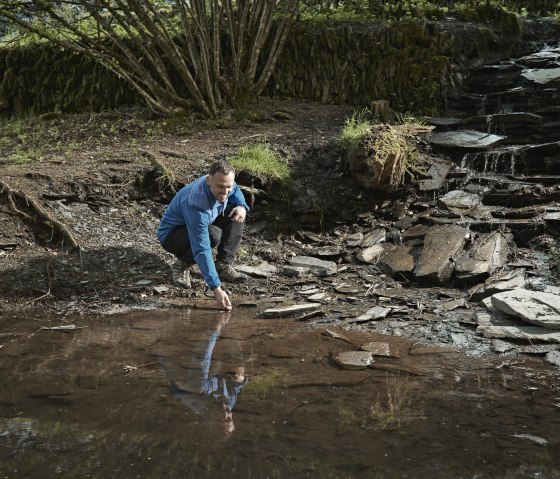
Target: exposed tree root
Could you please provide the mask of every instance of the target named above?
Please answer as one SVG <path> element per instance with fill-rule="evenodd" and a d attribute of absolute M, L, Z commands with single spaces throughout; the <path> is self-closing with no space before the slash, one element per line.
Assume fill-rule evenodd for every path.
<path fill-rule="evenodd" d="M 12 189 L 8 184 L 1 180 L 0 181 L 0 193 L 5 195 L 10 206 L 14 212 L 31 222 L 36 222 L 35 218 L 18 208 L 16 201 L 18 199 L 22 202 L 32 211 L 41 218 L 47 222 L 59 233 L 63 240 L 68 242 L 71 247 L 76 248 L 80 246 L 72 234 L 65 225 L 54 217 L 34 199 L 26 194 L 20 191 Z"/>
<path fill-rule="evenodd" d="M 174 172 L 168 168 L 160 161 L 156 157 L 152 152 L 145 150 L 140 150 L 140 154 L 149 160 L 152 165 L 153 165 L 157 175 L 156 182 L 159 192 L 164 195 L 170 192 L 173 196 L 178 190 L 179 182 Z M 169 152 L 164 153 L 168 154 Z"/>

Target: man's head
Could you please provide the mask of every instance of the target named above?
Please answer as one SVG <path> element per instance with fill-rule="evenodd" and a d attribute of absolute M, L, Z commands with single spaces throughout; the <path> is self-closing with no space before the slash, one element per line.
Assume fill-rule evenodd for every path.
<path fill-rule="evenodd" d="M 235 169 L 224 160 L 217 160 L 210 166 L 209 173 L 206 179 L 206 182 L 211 192 L 217 200 L 221 203 L 225 201 L 228 195 L 232 191 L 235 175 Z"/>

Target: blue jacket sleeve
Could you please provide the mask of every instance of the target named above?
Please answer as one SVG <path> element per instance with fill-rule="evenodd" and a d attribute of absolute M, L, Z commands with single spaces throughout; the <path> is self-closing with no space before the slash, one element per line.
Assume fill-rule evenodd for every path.
<path fill-rule="evenodd" d="M 207 212 L 191 206 L 183 209 L 193 256 L 200 270 L 205 281 L 210 289 L 215 289 L 221 285 L 218 274 L 216 270 L 212 255 L 212 251 L 209 234 L 209 228 L 210 216 Z"/>

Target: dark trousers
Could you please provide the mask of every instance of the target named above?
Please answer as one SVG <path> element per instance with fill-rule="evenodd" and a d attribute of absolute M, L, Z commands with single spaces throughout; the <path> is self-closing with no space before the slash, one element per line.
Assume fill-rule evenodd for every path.
<path fill-rule="evenodd" d="M 216 260 L 231 265 L 234 261 L 241 243 L 242 235 L 245 223 L 234 222 L 229 218 L 229 214 L 234 206 L 228 205 L 224 214 L 220 214 L 216 219 L 209 227 L 209 235 L 212 248 L 218 246 Z M 189 238 L 186 226 L 183 225 L 172 230 L 168 235 L 162 244 L 163 248 L 184 262 L 190 265 L 195 263 Z"/>

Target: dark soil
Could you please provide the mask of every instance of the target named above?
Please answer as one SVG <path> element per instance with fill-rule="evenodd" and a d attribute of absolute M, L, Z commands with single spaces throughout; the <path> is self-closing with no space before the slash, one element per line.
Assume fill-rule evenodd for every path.
<path fill-rule="evenodd" d="M 0 144 L 0 178 L 5 186 L 0 198 L 0 312 L 4 314 L 41 314 L 48 310 L 63 314 L 88 311 L 105 313 L 135 307 L 157 307 L 170 303 L 194 302 L 191 298 L 205 295 L 205 283 L 198 277 L 193 290 L 182 290 L 169 283 L 169 264 L 172 258 L 158 244 L 156 232 L 160 217 L 173 192 L 157 182 L 159 171 L 150 157 L 166 167 L 176 178 L 178 187 L 205 173 L 210 163 L 216 159 L 233 155 L 240 145 L 265 139 L 289 161 L 299 178 L 315 189 L 324 168 L 316 161 L 340 162 L 332 146 L 350 112 L 351 107 L 294 103 L 286 101 L 263 101 L 250 109 L 225 115 L 218 120 L 170 119 L 154 118 L 145 110 L 124 110 L 95 114 L 46 116 L 2 123 Z M 263 260 L 281 262 L 290 252 L 291 234 L 281 233 L 277 222 L 289 220 L 289 215 L 269 217 L 270 209 L 261 206 L 257 197 L 254 212 L 249 217 L 240 259 L 247 263 Z M 248 284 L 231 287 L 235 303 L 259 293 L 272 293 L 283 284 L 251 279 Z M 322 178 L 337 183 L 347 193 L 351 181 L 341 166 L 335 178 Z M 325 219 L 311 215 L 306 227 L 317 232 L 325 225 Z M 41 217 L 27 199 L 34 200 L 50 217 Z M 68 231 L 66 237 L 52 220 L 57 220 Z M 80 248 L 68 247 L 72 237 Z M 332 190 L 325 193 L 335 206 Z M 328 176 L 338 169 L 328 168 Z"/>

